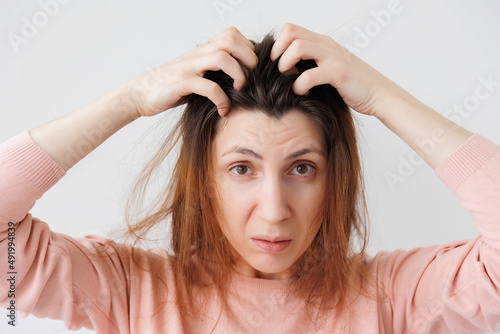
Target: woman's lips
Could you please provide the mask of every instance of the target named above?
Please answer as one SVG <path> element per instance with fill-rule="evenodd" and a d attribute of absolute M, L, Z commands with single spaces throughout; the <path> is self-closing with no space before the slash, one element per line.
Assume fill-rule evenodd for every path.
<path fill-rule="evenodd" d="M 273 253 L 280 252 L 284 250 L 289 247 L 292 241 L 292 240 L 269 241 L 267 240 L 253 238 L 252 239 L 252 240 L 256 246 L 265 251 L 266 252 L 271 252 Z"/>

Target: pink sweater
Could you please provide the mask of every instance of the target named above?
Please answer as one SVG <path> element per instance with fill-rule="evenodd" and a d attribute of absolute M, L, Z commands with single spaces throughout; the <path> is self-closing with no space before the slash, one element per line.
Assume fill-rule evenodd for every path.
<path fill-rule="evenodd" d="M 345 327 L 347 318 L 326 317 L 320 327 L 315 328 L 305 319 L 302 303 L 284 303 L 286 281 L 257 279 L 234 274 L 229 297 L 229 310 L 223 313 L 214 333 L 461 333 L 480 333 L 500 330 L 500 147 L 475 133 L 434 171 L 458 198 L 462 206 L 470 211 L 481 234 L 474 239 L 405 251 L 381 252 L 367 259 L 368 266 L 388 288 L 388 300 L 377 301 L 361 297 L 356 300 L 349 327 Z M 183 318 L 173 302 L 173 286 L 167 252 L 161 249 L 144 250 L 134 249 L 128 244 L 117 244 L 113 247 L 103 248 L 104 237 L 92 235 L 76 238 L 51 231 L 48 224 L 28 213 L 36 201 L 66 174 L 59 165 L 39 147 L 26 131 L 0 145 L 0 273 L 9 276 L 8 272 L 15 271 L 15 306 L 24 318 L 27 314 L 63 320 L 67 329 L 90 328 L 99 333 L 209 333 L 218 317 L 217 299 L 208 305 L 209 315 L 205 322 Z M 15 269 L 8 269 L 8 222 L 15 222 Z M 0 306 L 7 309 L 11 302 L 9 281 L 2 277 L 0 281 Z M 138 268 L 130 258 L 133 250 L 142 266 L 162 278 L 166 286 L 153 276 Z M 89 250 L 106 250 L 109 256 L 98 259 L 89 257 Z"/>

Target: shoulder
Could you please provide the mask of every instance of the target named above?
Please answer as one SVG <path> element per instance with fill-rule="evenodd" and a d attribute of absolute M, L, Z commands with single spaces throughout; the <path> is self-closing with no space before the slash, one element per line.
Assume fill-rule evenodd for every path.
<path fill-rule="evenodd" d="M 83 243 L 88 243 L 87 248 L 98 248 L 90 246 L 93 244 L 98 245 L 103 250 L 105 255 L 115 260 L 120 262 L 120 266 L 132 276 L 145 278 L 145 276 L 160 275 L 164 278 L 172 277 L 172 264 L 175 258 L 166 250 L 158 247 L 154 248 L 149 248 L 132 245 L 131 243 L 120 242 L 100 236 L 94 235 L 90 235 L 79 239 Z"/>
<path fill-rule="evenodd" d="M 431 264 L 436 264 L 445 261 L 448 263 L 454 259 L 460 262 L 467 256 L 479 240 L 479 236 L 469 240 L 460 240 L 438 245 L 434 245 L 423 247 L 418 247 L 407 250 L 401 249 L 397 249 L 393 251 L 387 251 L 383 250 L 378 252 L 373 256 L 368 254 L 365 258 L 365 262 L 370 271 L 380 277 L 397 273 L 401 273 L 407 270 L 413 272 L 419 269 L 424 270 Z"/>

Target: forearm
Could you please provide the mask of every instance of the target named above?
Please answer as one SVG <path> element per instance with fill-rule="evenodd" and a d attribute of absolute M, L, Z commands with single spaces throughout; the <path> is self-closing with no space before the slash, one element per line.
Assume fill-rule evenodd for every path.
<path fill-rule="evenodd" d="M 434 169 L 462 144 L 473 134 L 471 132 L 461 127 L 419 101 L 409 93 L 399 87 L 394 90 L 395 94 L 384 101 L 375 112 L 375 116 L 385 125 L 402 139 Z"/>
<path fill-rule="evenodd" d="M 123 85 L 95 101 L 60 118 L 35 128 L 29 131 L 35 142 L 43 149 L 66 171 L 68 170 L 121 128 L 138 118 L 137 111 L 130 94 L 129 86 Z"/>

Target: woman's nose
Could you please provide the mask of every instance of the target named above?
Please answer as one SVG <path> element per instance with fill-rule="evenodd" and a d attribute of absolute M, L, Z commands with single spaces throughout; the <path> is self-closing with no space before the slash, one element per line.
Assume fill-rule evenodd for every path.
<path fill-rule="evenodd" d="M 263 181 L 258 200 L 258 211 L 260 218 L 270 223 L 279 223 L 289 218 L 291 213 L 289 205 L 289 195 L 285 186 L 281 180 L 278 180 L 278 177 L 274 177 Z"/>

